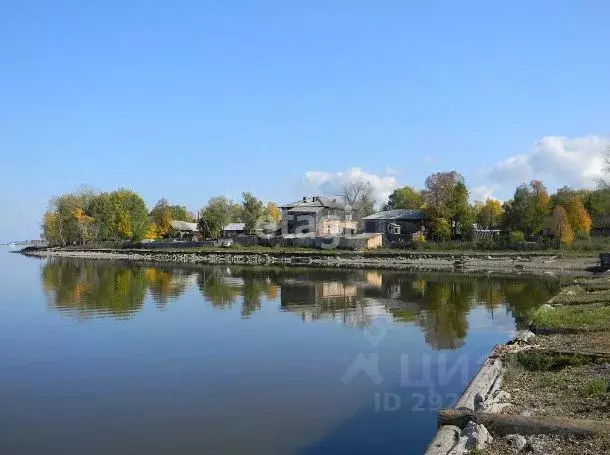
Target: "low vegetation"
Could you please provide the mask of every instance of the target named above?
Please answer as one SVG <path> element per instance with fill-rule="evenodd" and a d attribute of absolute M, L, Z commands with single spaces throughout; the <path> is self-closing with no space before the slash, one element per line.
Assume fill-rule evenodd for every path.
<path fill-rule="evenodd" d="M 610 330 L 610 305 L 602 304 L 590 304 L 588 305 L 574 305 L 551 308 L 544 306 L 534 313 L 532 324 L 537 330 L 544 329 L 553 329 L 557 330 L 561 329 L 586 330 Z"/>

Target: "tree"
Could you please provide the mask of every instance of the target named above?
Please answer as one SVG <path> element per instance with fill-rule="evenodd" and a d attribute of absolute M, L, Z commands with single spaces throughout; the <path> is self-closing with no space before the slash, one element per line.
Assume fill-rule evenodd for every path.
<path fill-rule="evenodd" d="M 169 208 L 171 215 L 171 219 L 179 221 L 194 222 L 195 218 L 193 214 L 184 206 L 176 205 L 170 205 Z"/>
<path fill-rule="evenodd" d="M 345 183 L 343 187 L 343 197 L 346 203 L 351 206 L 356 213 L 356 218 L 362 218 L 370 215 L 374 213 L 375 201 L 373 195 L 373 188 L 370 182 L 360 179 L 354 179 Z"/>
<path fill-rule="evenodd" d="M 269 201 L 266 206 L 265 209 L 265 215 L 267 216 L 273 221 L 277 224 L 279 224 L 282 218 L 282 212 L 278 205 L 274 202 Z"/>
<path fill-rule="evenodd" d="M 574 238 L 574 234 L 570 225 L 566 211 L 562 206 L 556 206 L 553 212 L 552 219 L 552 232 L 555 238 L 559 240 L 561 245 L 569 245 L 573 242 Z"/>
<path fill-rule="evenodd" d="M 488 198 L 484 204 L 475 206 L 476 208 L 476 221 L 479 226 L 489 229 L 497 229 L 500 225 L 502 220 L 503 210 L 501 202 L 495 199 Z"/>
<path fill-rule="evenodd" d="M 509 231 L 521 231 L 529 238 L 537 235 L 542 231 L 545 219 L 548 215 L 550 203 L 550 199 L 544 185 L 539 181 L 534 180 L 529 185 L 523 184 L 517 187 L 512 201 L 505 203 L 503 207 L 504 211 L 503 224 L 505 229 Z"/>
<path fill-rule="evenodd" d="M 385 210 L 404 209 L 421 209 L 424 203 L 422 193 L 409 186 L 404 186 L 404 187 L 395 189 L 390 196 Z"/>
<path fill-rule="evenodd" d="M 234 220 L 232 218 L 234 215 L 234 204 L 225 197 L 219 196 L 217 197 L 212 197 L 204 208 L 200 211 L 200 218 L 198 222 L 198 227 L 205 238 L 217 238 L 221 237 L 223 227 Z"/>
<path fill-rule="evenodd" d="M 166 237 L 172 230 L 171 222 L 173 218 L 169 202 L 163 198 L 158 201 L 150 212 L 150 218 L 155 230 L 156 237 Z"/>
<path fill-rule="evenodd" d="M 42 231 L 42 236 L 49 244 L 54 245 L 61 245 L 65 244 L 63 235 L 61 222 L 58 213 L 52 210 L 48 210 L 43 214 Z"/>
<path fill-rule="evenodd" d="M 90 212 L 94 219 L 95 229 L 99 238 L 103 240 L 140 240 L 146 237 L 149 230 L 149 217 L 148 210 L 144 201 L 137 193 L 127 189 L 120 189 L 110 193 L 103 193 L 97 196 L 92 202 Z"/>
<path fill-rule="evenodd" d="M 604 176 L 598 179 L 598 188 L 603 190 L 604 189 L 610 189 L 610 144 L 602 154 L 603 166 L 602 173 L 603 171 Z"/>
<path fill-rule="evenodd" d="M 449 224 L 450 231 L 454 237 L 460 231 L 472 230 L 471 222 L 473 221 L 472 212 L 468 203 L 469 193 L 464 180 L 463 176 L 455 171 L 448 172 L 440 172 L 430 175 L 426 180 L 423 195 L 424 201 L 426 205 L 429 217 L 433 220 L 440 218 L 445 219 Z"/>
<path fill-rule="evenodd" d="M 450 239 L 451 235 L 451 228 L 450 224 L 448 220 L 444 218 L 436 218 L 432 220 L 431 229 L 432 235 L 435 239 L 443 241 Z"/>
<path fill-rule="evenodd" d="M 245 230 L 247 234 L 255 234 L 257 224 L 264 214 L 264 207 L 262 202 L 249 192 L 245 192 L 241 194 L 243 199 L 242 204 L 242 219 L 245 224 Z"/>
<path fill-rule="evenodd" d="M 586 210 L 581 199 L 578 196 L 574 195 L 569 200 L 566 207 L 565 207 L 570 225 L 575 234 L 582 236 L 588 236 L 592 227 L 592 221 L 590 216 Z"/>
<path fill-rule="evenodd" d="M 75 192 L 52 197 L 49 203 L 49 207 L 43 216 L 42 228 L 44 237 L 50 243 L 54 245 L 61 245 L 77 243 L 84 243 L 92 239 L 95 234 L 93 227 L 92 220 L 89 214 L 92 202 L 96 196 L 91 188 L 84 186 L 80 186 Z"/>

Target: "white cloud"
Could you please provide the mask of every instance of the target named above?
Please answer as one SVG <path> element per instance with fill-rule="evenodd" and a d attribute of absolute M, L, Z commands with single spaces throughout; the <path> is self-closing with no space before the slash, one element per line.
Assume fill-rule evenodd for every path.
<path fill-rule="evenodd" d="M 535 144 L 529 153 L 512 156 L 496 164 L 489 172 L 489 177 L 497 182 L 524 182 L 533 178 L 550 178 L 559 186 L 565 185 L 590 187 L 594 185 L 597 178 L 602 177 L 603 161 L 600 155 L 610 144 L 610 139 L 594 135 L 574 138 L 554 136 L 547 136 Z"/>
<path fill-rule="evenodd" d="M 392 175 L 379 175 L 366 172 L 357 167 L 347 168 L 347 170 L 333 173 L 322 171 L 307 171 L 302 182 L 302 191 L 306 191 L 308 195 L 317 193 L 325 195 L 341 195 L 343 186 L 347 182 L 353 180 L 361 180 L 369 182 L 373 189 L 373 196 L 378 203 L 384 203 L 392 192 L 398 185 L 396 178 Z"/>
<path fill-rule="evenodd" d="M 470 189 L 470 198 L 472 202 L 478 201 L 485 202 L 488 198 L 499 200 L 497 197 L 494 197 L 494 192 L 498 189 L 497 185 L 488 186 L 486 185 L 480 185 Z"/>

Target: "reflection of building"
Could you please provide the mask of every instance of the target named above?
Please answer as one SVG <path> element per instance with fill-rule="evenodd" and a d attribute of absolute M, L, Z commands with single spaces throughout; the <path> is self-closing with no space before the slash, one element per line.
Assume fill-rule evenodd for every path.
<path fill-rule="evenodd" d="M 376 271 L 371 271 L 373 272 L 367 272 L 366 277 L 366 282 L 371 285 L 377 287 L 381 287 L 383 283 L 383 279 L 382 274 Z"/>

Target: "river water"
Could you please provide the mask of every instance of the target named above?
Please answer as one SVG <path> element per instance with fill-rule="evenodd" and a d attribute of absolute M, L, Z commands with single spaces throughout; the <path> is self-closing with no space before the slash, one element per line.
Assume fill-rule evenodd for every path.
<path fill-rule="evenodd" d="M 422 453 L 434 433 L 438 408 L 451 406 L 495 344 L 505 342 L 559 286 L 553 278 L 501 277 L 367 271 L 347 271 L 297 268 L 195 267 L 132 265 L 122 262 L 29 258 L 0 249 L 0 454 L 182 454 L 223 453 L 290 454 Z"/>

